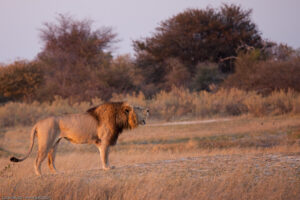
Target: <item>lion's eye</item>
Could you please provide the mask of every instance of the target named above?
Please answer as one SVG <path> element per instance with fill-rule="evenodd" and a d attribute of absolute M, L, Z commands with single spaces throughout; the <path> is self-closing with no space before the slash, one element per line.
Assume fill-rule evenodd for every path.
<path fill-rule="evenodd" d="M 125 111 L 128 115 L 129 112 L 129 109 L 125 109 Z"/>

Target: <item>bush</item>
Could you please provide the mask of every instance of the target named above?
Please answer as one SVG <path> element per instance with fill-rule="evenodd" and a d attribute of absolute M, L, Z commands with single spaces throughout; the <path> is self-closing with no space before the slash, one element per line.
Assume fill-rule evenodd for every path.
<path fill-rule="evenodd" d="M 10 65 L 4 67 L 0 67 L 0 101 L 15 100 L 13 101 L 19 100 L 29 102 L 36 98 L 36 96 L 38 89 L 41 85 L 43 81 L 43 73 L 37 62 L 18 61 Z"/>
<path fill-rule="evenodd" d="M 294 90 L 300 93 L 300 57 L 294 57 L 287 60 L 272 60 L 262 61 L 258 59 L 259 55 L 259 51 L 252 51 L 252 52 L 245 54 L 240 55 L 237 60 L 236 65 L 236 72 L 228 77 L 224 82 L 223 86 L 227 88 L 237 88 L 248 91 L 255 91 L 264 95 L 268 95 L 275 91 L 283 90 L 287 92 L 289 88 Z"/>

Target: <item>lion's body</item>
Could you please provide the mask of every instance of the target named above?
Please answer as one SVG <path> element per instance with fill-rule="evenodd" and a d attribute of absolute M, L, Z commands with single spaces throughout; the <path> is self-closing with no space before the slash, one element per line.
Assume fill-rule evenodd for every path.
<path fill-rule="evenodd" d="M 98 125 L 96 120 L 89 114 L 84 114 L 80 114 L 68 115 L 60 117 L 51 117 L 40 121 L 35 125 L 36 127 L 37 135 L 39 143 L 45 140 L 49 142 L 58 138 L 64 138 L 70 141 L 70 142 L 79 144 L 90 143 L 96 142 L 98 137 L 97 132 Z"/>
<path fill-rule="evenodd" d="M 79 144 L 96 142 L 98 138 L 97 132 L 98 124 L 96 120 L 89 114 L 77 114 L 73 115 L 69 115 L 57 118 L 57 122 L 58 126 L 61 133 L 61 137 L 68 138 L 71 142 Z"/>
<path fill-rule="evenodd" d="M 35 124 L 32 130 L 31 139 L 31 148 L 27 155 L 22 159 L 12 157 L 11 161 L 16 162 L 21 161 L 27 158 L 32 149 L 35 135 L 38 139 L 38 154 L 35 165 L 36 173 L 40 176 L 40 167 L 41 163 L 46 157 L 48 154 L 48 164 L 51 170 L 55 171 L 54 161 L 55 157 L 55 151 L 60 140 L 64 138 L 73 143 L 80 144 L 95 144 L 99 149 L 103 167 L 105 169 L 109 169 L 108 162 L 108 147 L 111 145 L 115 145 L 119 134 L 125 129 L 129 129 L 134 128 L 141 124 L 145 123 L 146 118 L 148 114 L 148 110 L 132 107 L 125 103 L 120 102 L 118 103 L 108 103 L 89 109 L 86 113 L 65 115 L 58 117 L 50 117 L 40 121 Z"/>

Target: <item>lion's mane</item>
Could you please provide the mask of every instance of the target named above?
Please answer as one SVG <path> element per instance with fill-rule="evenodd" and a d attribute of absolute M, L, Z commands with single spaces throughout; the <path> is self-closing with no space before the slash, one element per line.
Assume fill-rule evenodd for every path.
<path fill-rule="evenodd" d="M 87 112 L 97 120 L 98 124 L 98 126 L 102 126 L 104 125 L 110 130 L 109 133 L 112 134 L 108 137 L 109 139 L 108 143 L 111 145 L 115 145 L 119 135 L 125 129 L 132 129 L 138 126 L 137 117 L 137 116 L 132 107 L 126 103 L 120 102 L 116 102 L 112 103 L 108 103 L 88 109 Z"/>

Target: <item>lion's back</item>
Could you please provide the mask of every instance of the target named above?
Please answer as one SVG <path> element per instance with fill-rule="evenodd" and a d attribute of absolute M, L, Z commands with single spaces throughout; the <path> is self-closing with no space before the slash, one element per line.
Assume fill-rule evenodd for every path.
<path fill-rule="evenodd" d="M 69 128 L 86 129 L 97 128 L 97 122 L 94 118 L 87 114 L 72 114 L 68 115 L 65 115 L 58 118 L 57 119 L 59 123 L 60 126 L 64 126 L 65 128 Z"/>

